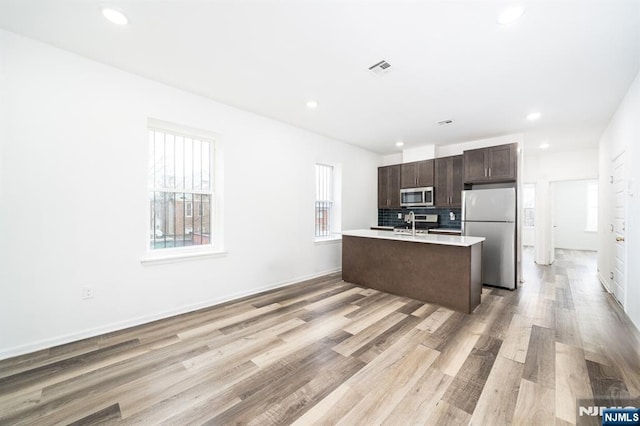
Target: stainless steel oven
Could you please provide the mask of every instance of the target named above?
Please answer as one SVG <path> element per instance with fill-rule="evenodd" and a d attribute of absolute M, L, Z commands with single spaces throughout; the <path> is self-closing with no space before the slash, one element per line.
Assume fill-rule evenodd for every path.
<path fill-rule="evenodd" d="M 400 190 L 400 201 L 402 207 L 434 207 L 434 187 L 420 187 L 418 188 L 408 188 Z"/>

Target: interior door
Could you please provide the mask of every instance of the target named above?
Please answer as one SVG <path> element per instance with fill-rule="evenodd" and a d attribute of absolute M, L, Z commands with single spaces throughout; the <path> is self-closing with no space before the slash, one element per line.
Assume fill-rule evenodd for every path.
<path fill-rule="evenodd" d="M 613 284 L 611 289 L 616 300 L 624 307 L 626 294 L 626 255 L 625 232 L 626 206 L 626 197 L 625 190 L 626 186 L 625 163 L 625 154 L 624 152 L 613 160 L 613 187 L 614 199 L 613 208 L 614 230 L 613 234 L 614 240 L 612 242 L 614 246 L 613 255 L 613 267 L 612 278 Z"/>

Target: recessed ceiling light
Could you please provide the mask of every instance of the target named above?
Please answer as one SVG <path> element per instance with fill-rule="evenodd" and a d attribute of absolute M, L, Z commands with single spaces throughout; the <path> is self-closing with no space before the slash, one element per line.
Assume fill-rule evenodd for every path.
<path fill-rule="evenodd" d="M 520 19 L 524 13 L 526 9 L 520 5 L 515 5 L 517 6 L 512 6 L 504 10 L 498 17 L 498 23 L 502 25 L 508 25 L 513 23 Z"/>
<path fill-rule="evenodd" d="M 319 102 L 314 100 L 311 100 L 306 103 L 307 108 L 311 109 L 315 109 L 319 106 Z"/>
<path fill-rule="evenodd" d="M 108 8 L 104 8 L 102 11 L 103 16 L 108 20 L 113 23 L 117 25 L 125 25 L 128 23 L 128 19 L 124 13 L 114 9 Z"/>
<path fill-rule="evenodd" d="M 404 142 L 402 141 L 398 141 L 394 144 L 398 147 L 402 147 L 404 144 Z"/>
<path fill-rule="evenodd" d="M 528 119 L 526 120 L 533 121 L 537 120 L 541 117 L 541 113 L 539 112 L 535 112 L 528 114 L 526 118 Z"/>
<path fill-rule="evenodd" d="M 541 150 L 545 150 L 549 148 L 550 144 L 546 142 L 544 142 L 540 144 L 539 147 Z"/>

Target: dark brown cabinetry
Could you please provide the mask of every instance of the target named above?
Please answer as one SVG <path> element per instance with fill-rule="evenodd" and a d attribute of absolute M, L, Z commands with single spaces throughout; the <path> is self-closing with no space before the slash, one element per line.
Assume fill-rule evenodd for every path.
<path fill-rule="evenodd" d="M 378 208 L 400 208 L 400 183 L 401 165 L 394 165 L 390 166 L 378 167 Z"/>
<path fill-rule="evenodd" d="M 434 160 L 423 161 L 401 164 L 401 172 L 400 187 L 403 188 L 429 187 L 434 185 Z"/>
<path fill-rule="evenodd" d="M 516 143 L 464 151 L 464 183 L 512 182 L 516 180 L 517 156 L 517 145 Z"/>
<path fill-rule="evenodd" d="M 435 183 L 434 187 L 435 195 L 435 207 L 461 207 L 461 192 L 463 189 L 463 155 L 444 157 L 435 160 Z"/>

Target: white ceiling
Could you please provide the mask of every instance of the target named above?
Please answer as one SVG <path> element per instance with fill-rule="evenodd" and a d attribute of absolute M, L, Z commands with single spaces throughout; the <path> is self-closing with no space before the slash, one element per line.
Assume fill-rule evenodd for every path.
<path fill-rule="evenodd" d="M 542 0 L 525 2 L 527 10 L 521 21 L 506 27 L 495 23 L 499 12 L 511 3 L 483 1 L 328 0 L 124 1 L 0 0 L 0 27 L 42 41 L 116 67 L 250 111 L 386 154 L 399 151 L 393 143 L 401 138 L 407 148 L 428 144 L 442 145 L 513 133 L 524 133 L 530 149 L 546 139 L 556 151 L 596 145 L 598 138 L 640 68 L 640 0 Z M 125 27 L 116 27 L 101 16 L 101 8 L 108 4 L 125 12 L 131 22 Z M 380 78 L 366 69 L 383 59 L 392 64 L 392 71 Z M 541 111 L 542 119 L 532 123 L 524 118 L 531 111 Z M 310 111 L 304 105 L 311 98 L 320 102 L 318 110 Z M 452 126 L 437 126 L 437 120 L 454 119 Z"/>

